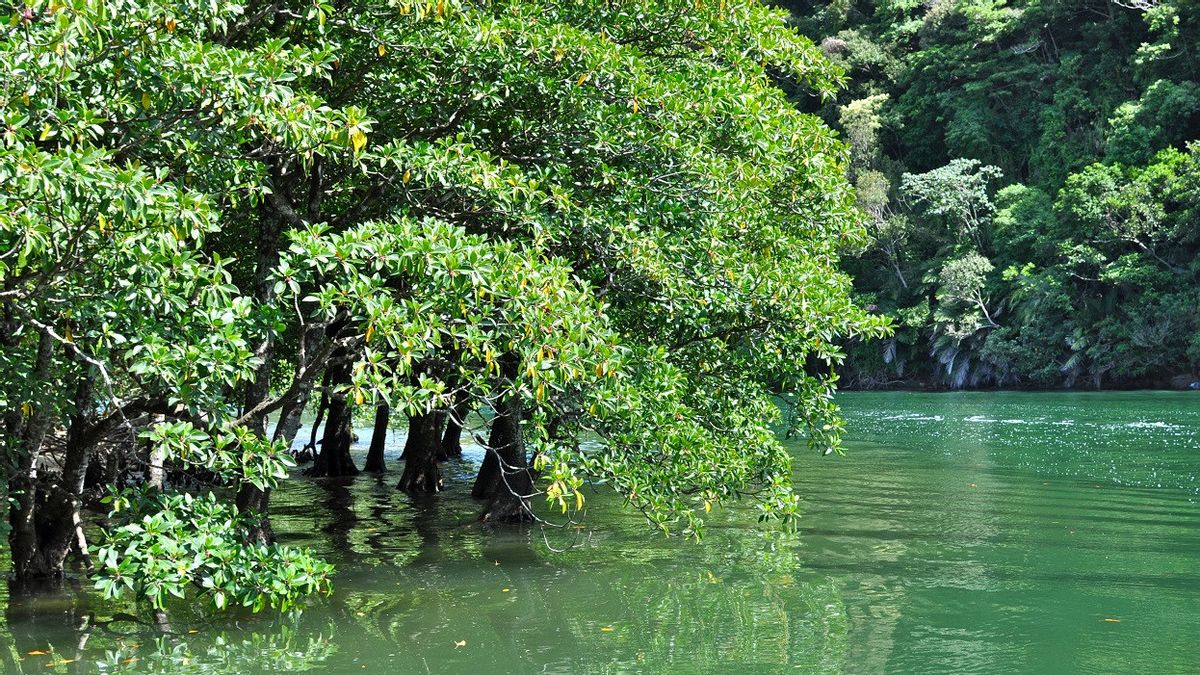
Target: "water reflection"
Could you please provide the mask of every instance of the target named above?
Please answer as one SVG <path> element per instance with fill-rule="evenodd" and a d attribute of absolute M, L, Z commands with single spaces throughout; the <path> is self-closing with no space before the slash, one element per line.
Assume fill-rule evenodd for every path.
<path fill-rule="evenodd" d="M 1200 517 L 1192 487 L 1200 470 L 1200 399 L 1117 396 L 1078 408 L 1055 396 L 944 397 L 889 394 L 848 398 L 849 423 L 859 436 L 843 459 L 796 454 L 796 481 L 805 514 L 796 533 L 754 525 L 752 513 L 736 509 L 714 511 L 702 545 L 662 537 L 602 494 L 588 494 L 590 527 L 560 530 L 485 530 L 475 521 L 480 508 L 468 495 L 476 453 L 468 447 L 466 462 L 447 465 L 447 492 L 419 499 L 395 491 L 398 463 L 389 455 L 392 473 L 346 480 L 289 480 L 274 498 L 276 530 L 285 543 L 310 547 L 339 566 L 334 595 L 287 617 L 212 617 L 181 602 L 162 625 L 133 606 L 104 603 L 85 591 L 20 599 L 7 605 L 0 650 L 6 672 L 148 672 L 255 673 L 312 669 L 329 672 L 911 672 L 1059 672 L 1137 670 L 1152 662 L 1166 672 L 1193 668 L 1200 616 Z"/>
<path fill-rule="evenodd" d="M 299 612 L 279 617 L 214 618 L 191 610 L 185 604 L 172 608 L 170 622 L 138 611 L 136 607 L 107 604 L 78 588 L 55 592 L 13 595 L 6 609 L 4 630 L 0 631 L 0 656 L 6 673 L 85 673 L 108 672 L 139 673 L 204 673 L 295 672 L 313 669 L 338 653 L 333 622 L 306 622 Z"/>
<path fill-rule="evenodd" d="M 278 520 L 277 528 L 295 542 L 320 545 L 341 569 L 334 597 L 280 619 L 245 616 L 229 621 L 194 613 L 185 606 L 173 608 L 168 626 L 127 606 L 100 605 L 86 592 L 43 596 L 10 605 L 6 632 L 9 672 L 170 672 L 245 673 L 318 669 L 405 672 L 459 672 L 484 668 L 506 672 L 618 672 L 705 669 L 714 663 L 739 664 L 757 673 L 792 669 L 840 671 L 848 647 L 845 607 L 834 583 L 813 584 L 797 577 L 796 534 L 767 530 L 745 530 L 736 518 L 714 528 L 711 541 L 742 545 L 697 546 L 644 534 L 644 524 L 608 505 L 617 528 L 597 531 L 582 539 L 566 532 L 549 535 L 579 543 L 564 550 L 548 547 L 539 530 L 487 531 L 459 517 L 475 509 L 454 496 L 416 501 L 380 491 L 370 482 L 309 481 L 277 497 L 291 517 Z"/>

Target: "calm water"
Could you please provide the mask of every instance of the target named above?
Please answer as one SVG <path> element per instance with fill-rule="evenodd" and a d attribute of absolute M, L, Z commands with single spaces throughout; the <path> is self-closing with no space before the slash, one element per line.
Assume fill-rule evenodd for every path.
<path fill-rule="evenodd" d="M 804 514 L 798 533 L 757 526 L 751 514 L 733 508 L 715 514 L 703 544 L 660 538 L 601 494 L 590 496 L 589 527 L 488 533 L 473 523 L 479 508 L 466 497 L 473 462 L 450 468 L 449 491 L 418 503 L 392 490 L 399 472 L 343 482 L 292 480 L 276 496 L 274 521 L 283 541 L 315 548 L 338 565 L 335 596 L 288 617 L 209 617 L 183 606 L 174 612 L 167 632 L 131 620 L 133 608 L 105 604 L 85 594 L 25 600 L 11 606 L 0 636 L 0 656 L 9 672 L 272 672 L 283 671 L 439 673 L 546 672 L 1196 672 L 1200 665 L 1200 394 L 1139 393 L 1090 394 L 849 394 L 841 397 L 853 436 L 845 457 L 819 457 L 797 446 L 795 468 Z"/>

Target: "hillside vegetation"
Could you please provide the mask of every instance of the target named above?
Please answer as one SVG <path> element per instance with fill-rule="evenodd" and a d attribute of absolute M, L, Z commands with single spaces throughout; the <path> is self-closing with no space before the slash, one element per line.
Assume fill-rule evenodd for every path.
<path fill-rule="evenodd" d="M 845 263 L 865 301 L 893 318 L 897 330 L 889 341 L 860 344 L 851 354 L 850 385 L 920 384 L 955 387 L 1022 386 L 1187 386 L 1200 366 L 1200 261 L 1200 89 L 1196 49 L 1200 41 L 1200 3 L 1189 0 L 1119 0 L 996 2 L 985 0 L 882 0 L 790 3 L 796 25 L 848 72 L 850 84 L 833 105 L 800 96 L 840 129 L 853 146 L 852 174 L 861 207 L 868 213 L 873 243 Z"/>

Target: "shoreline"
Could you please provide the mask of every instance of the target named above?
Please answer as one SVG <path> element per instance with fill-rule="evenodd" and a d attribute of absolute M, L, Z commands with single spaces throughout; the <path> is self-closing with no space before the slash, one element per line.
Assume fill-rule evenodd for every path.
<path fill-rule="evenodd" d="M 1093 393 L 1149 391 L 1171 392 L 1178 393 L 1193 392 L 1200 395 L 1200 386 L 1173 386 L 1169 383 L 1152 383 L 1095 387 L 1037 386 L 971 387 L 955 388 L 943 385 L 916 381 L 906 381 L 898 383 L 875 386 L 851 385 L 838 385 L 837 392 L 890 392 L 935 393 L 989 392 L 1000 393 Z M 1193 384 L 1200 385 L 1200 379 Z"/>

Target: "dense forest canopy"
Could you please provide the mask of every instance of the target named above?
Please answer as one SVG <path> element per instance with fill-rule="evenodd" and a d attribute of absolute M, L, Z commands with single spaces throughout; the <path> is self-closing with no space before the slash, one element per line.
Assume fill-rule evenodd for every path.
<path fill-rule="evenodd" d="M 829 100 L 843 79 L 817 46 L 788 27 L 785 13 L 746 1 L 366 0 L 352 3 L 38 0 L 14 5 L 0 29 L 0 126 L 0 407 L 13 568 L 18 580 L 60 577 L 73 553 L 110 597 L 130 592 L 161 608 L 169 597 L 195 593 L 217 605 L 282 606 L 329 587 L 330 568 L 306 552 L 273 544 L 268 515 L 270 491 L 289 475 L 301 412 L 315 410 L 309 476 L 350 476 L 360 470 L 350 452 L 353 420 L 375 420 L 376 437 L 399 420 L 409 429 L 399 490 L 429 494 L 443 487 L 440 463 L 458 453 L 465 416 L 482 411 L 491 429 L 475 438 L 488 449 L 473 490 L 489 522 L 573 516 L 585 509 L 585 483 L 615 490 L 663 530 L 695 533 L 713 504 L 751 494 L 766 518 L 794 513 L 790 460 L 774 433 L 782 402 L 787 424 L 823 448 L 836 447 L 841 429 L 831 397 L 844 340 L 885 334 L 887 321 L 856 306 L 838 255 L 868 242 L 846 175 L 849 151 L 816 116 L 797 110 L 784 90 Z M 107 504 L 99 546 L 88 546 L 88 511 Z M 384 471 L 382 448 L 372 446 L 365 470 Z"/>
<path fill-rule="evenodd" d="M 1200 379 L 1200 59 L 1200 3 L 1189 0 L 994 1 L 990 0 L 840 0 L 832 2 L 786 2 L 800 31 L 818 41 L 828 56 L 847 70 L 850 86 L 820 112 L 853 146 L 851 176 L 868 219 L 873 244 L 845 263 L 863 300 L 894 319 L 897 331 L 890 340 L 853 349 L 846 373 L 860 387 L 911 382 L 944 386 L 1179 386 Z"/>

